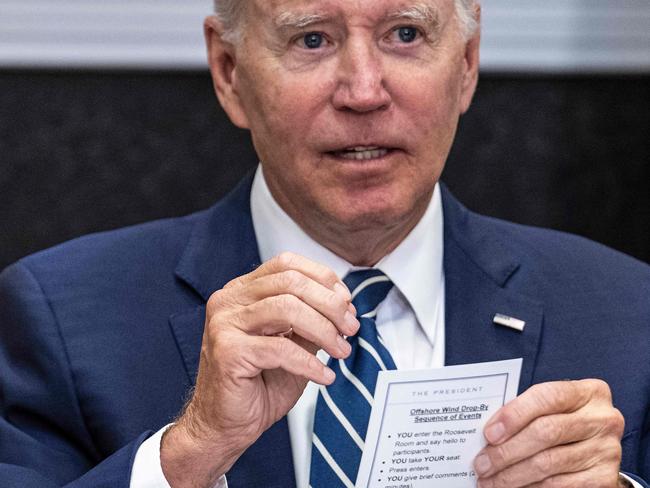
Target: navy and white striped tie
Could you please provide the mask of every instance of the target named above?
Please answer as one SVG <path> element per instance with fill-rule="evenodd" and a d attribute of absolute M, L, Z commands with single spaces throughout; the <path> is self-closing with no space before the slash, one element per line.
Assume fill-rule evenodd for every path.
<path fill-rule="evenodd" d="M 360 329 L 356 336 L 347 338 L 353 348 L 350 356 L 345 360 L 331 358 L 327 364 L 337 375 L 335 382 L 327 387 L 321 386 L 318 396 L 314 424 L 310 482 L 310 488 L 321 488 L 354 487 L 361 458 L 379 370 L 397 369 L 393 361 L 377 332 L 375 323 L 376 309 L 394 285 L 380 270 L 369 269 L 349 273 L 344 280 L 352 294 L 352 303 L 356 306 Z"/>

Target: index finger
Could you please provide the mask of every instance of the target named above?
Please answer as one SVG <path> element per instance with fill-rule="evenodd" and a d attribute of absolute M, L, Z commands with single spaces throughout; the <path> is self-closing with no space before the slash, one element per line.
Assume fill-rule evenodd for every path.
<path fill-rule="evenodd" d="M 588 390 L 577 381 L 558 381 L 534 385 L 522 394 L 499 409 L 484 427 L 484 435 L 489 444 L 500 444 L 515 435 L 537 418 L 548 415 L 573 412 L 584 406 L 589 400 Z"/>
<path fill-rule="evenodd" d="M 260 277 L 289 270 L 294 270 L 298 271 L 324 286 L 340 294 L 347 302 L 351 301 L 351 295 L 347 287 L 330 268 L 298 254 L 288 252 L 284 252 L 266 262 L 253 271 L 237 278 L 228 283 L 224 288 L 229 288 L 244 285 Z"/>

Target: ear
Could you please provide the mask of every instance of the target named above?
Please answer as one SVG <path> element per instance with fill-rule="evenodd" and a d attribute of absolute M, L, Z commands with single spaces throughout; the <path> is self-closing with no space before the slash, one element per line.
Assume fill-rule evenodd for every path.
<path fill-rule="evenodd" d="M 221 105 L 234 125 L 245 129 L 249 128 L 248 119 L 243 109 L 243 105 L 237 90 L 237 61 L 235 45 L 223 39 L 224 28 L 216 16 L 208 16 L 204 22 L 204 35 L 207 49 L 208 61 L 215 91 Z"/>
<path fill-rule="evenodd" d="M 475 13 L 477 24 L 476 31 L 470 39 L 466 42 L 464 58 L 464 70 L 461 95 L 461 113 L 465 113 L 469 108 L 477 86 L 479 73 L 481 26 L 481 6 L 477 3 Z"/>

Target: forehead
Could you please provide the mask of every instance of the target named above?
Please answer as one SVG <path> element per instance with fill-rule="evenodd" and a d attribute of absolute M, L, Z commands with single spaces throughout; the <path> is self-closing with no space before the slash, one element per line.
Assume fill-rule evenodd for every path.
<path fill-rule="evenodd" d="M 395 13 L 417 8 L 423 10 L 427 9 L 443 17 L 453 12 L 454 0 L 249 0 L 255 7 L 256 20 L 264 19 L 273 21 L 293 15 L 300 16 L 316 15 L 323 18 L 345 20 L 355 17 L 363 18 L 370 21 L 382 19 Z"/>

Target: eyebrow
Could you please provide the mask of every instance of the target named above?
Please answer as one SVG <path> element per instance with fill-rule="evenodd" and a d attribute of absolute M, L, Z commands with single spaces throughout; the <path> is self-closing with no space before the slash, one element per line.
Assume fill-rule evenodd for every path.
<path fill-rule="evenodd" d="M 407 20 L 429 24 L 436 29 L 440 24 L 438 10 L 426 2 L 418 2 L 409 6 L 399 9 L 388 14 L 386 18 L 390 20 Z M 317 13 L 307 13 L 283 12 L 274 19 L 274 23 L 277 28 L 281 30 L 290 29 L 301 29 L 319 23 L 325 22 L 332 18 L 326 15 Z"/>
<path fill-rule="evenodd" d="M 277 28 L 282 30 L 287 29 L 302 29 L 309 26 L 326 20 L 327 19 L 326 15 L 310 13 L 312 14 L 303 14 L 292 12 L 283 12 L 275 18 L 274 22 Z"/>
<path fill-rule="evenodd" d="M 440 23 L 438 10 L 429 4 L 424 2 L 418 2 L 412 5 L 395 11 L 389 14 L 388 18 L 392 20 L 400 20 L 402 19 L 425 23 L 429 24 L 434 27 L 438 27 Z"/>

